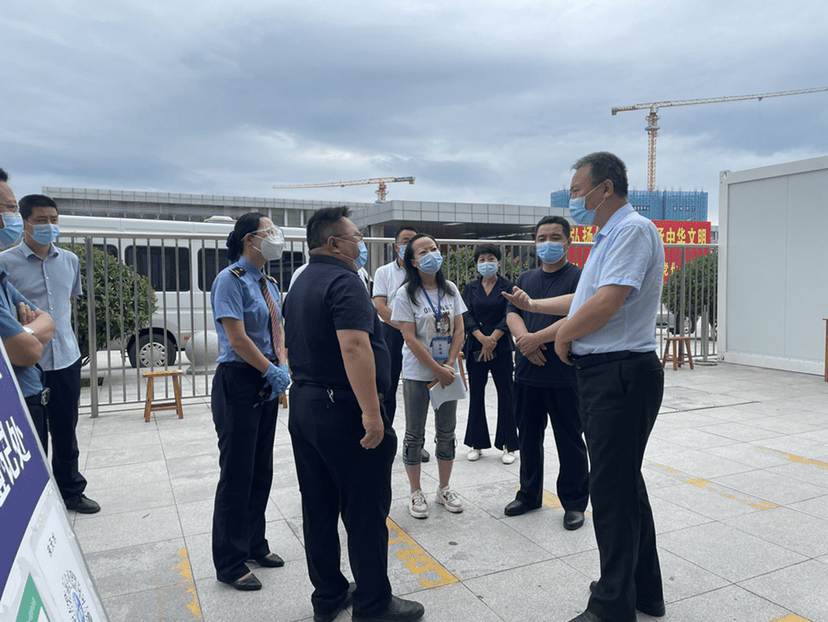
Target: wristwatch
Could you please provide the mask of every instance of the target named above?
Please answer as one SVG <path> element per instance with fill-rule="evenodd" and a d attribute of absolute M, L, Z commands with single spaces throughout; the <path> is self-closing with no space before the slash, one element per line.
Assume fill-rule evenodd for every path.
<path fill-rule="evenodd" d="M 23 330 L 30 335 L 34 335 L 35 334 L 34 330 L 27 326 L 22 326 Z"/>

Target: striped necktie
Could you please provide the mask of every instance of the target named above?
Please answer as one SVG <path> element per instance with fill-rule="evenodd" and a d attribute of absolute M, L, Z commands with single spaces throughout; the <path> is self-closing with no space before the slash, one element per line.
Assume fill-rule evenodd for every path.
<path fill-rule="evenodd" d="M 264 275 L 259 281 L 262 293 L 270 314 L 269 324 L 272 340 L 274 352 L 279 361 L 281 358 L 281 331 L 279 310 L 270 294 L 267 284 L 267 280 Z"/>

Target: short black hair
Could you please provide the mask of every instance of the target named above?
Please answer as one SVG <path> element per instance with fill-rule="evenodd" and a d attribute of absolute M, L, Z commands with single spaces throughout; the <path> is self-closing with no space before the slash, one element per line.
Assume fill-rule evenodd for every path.
<path fill-rule="evenodd" d="M 18 202 L 20 214 L 23 220 L 28 220 L 32 213 L 33 208 L 40 207 L 48 207 L 58 209 L 56 202 L 48 196 L 40 194 L 31 194 L 23 197 Z"/>
<path fill-rule="evenodd" d="M 500 249 L 496 245 L 490 244 L 482 244 L 475 247 L 474 256 L 474 261 L 477 262 L 481 254 L 491 254 L 495 256 L 498 261 L 501 260 L 502 255 Z"/>
<path fill-rule="evenodd" d="M 309 250 L 321 247 L 325 245 L 329 237 L 334 234 L 342 218 L 347 218 L 351 212 L 347 206 L 332 207 L 322 208 L 314 212 L 306 224 L 306 238 Z"/>
<path fill-rule="evenodd" d="M 233 230 L 228 236 L 226 243 L 228 260 L 234 262 L 241 256 L 244 244 L 243 240 L 247 234 L 258 231 L 261 219 L 266 217 L 258 212 L 250 212 L 242 215 L 236 222 Z"/>
<path fill-rule="evenodd" d="M 537 237 L 538 230 L 542 225 L 553 224 L 557 224 L 561 225 L 564 234 L 566 238 L 570 238 L 570 230 L 571 230 L 569 222 L 561 216 L 550 215 L 544 217 L 536 224 L 533 235 L 533 239 Z"/>
<path fill-rule="evenodd" d="M 394 234 L 394 242 L 396 243 L 399 236 L 403 231 L 412 231 L 415 235 L 419 233 L 413 226 L 405 225 L 398 228 Z"/>
<path fill-rule="evenodd" d="M 0 182 L 7 182 L 8 180 L 8 175 L 6 171 L 2 168 L 0 168 Z"/>
<path fill-rule="evenodd" d="M 628 193 L 628 183 L 626 167 L 622 160 L 610 152 L 594 152 L 579 159 L 573 164 L 572 169 L 576 171 L 585 166 L 590 166 L 590 182 L 594 187 L 609 179 L 613 184 L 614 193 L 620 198 L 626 198 Z"/>

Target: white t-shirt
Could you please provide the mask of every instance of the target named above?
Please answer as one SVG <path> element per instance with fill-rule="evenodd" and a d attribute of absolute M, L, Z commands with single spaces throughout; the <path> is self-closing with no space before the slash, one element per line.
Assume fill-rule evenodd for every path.
<path fill-rule="evenodd" d="M 377 269 L 374 276 L 373 297 L 382 296 L 386 297 L 386 305 L 393 310 L 393 302 L 399 288 L 402 284 L 405 278 L 405 269 L 395 260 L 392 262 L 384 265 Z M 381 321 L 385 322 L 380 315 Z"/>
<path fill-rule="evenodd" d="M 427 290 L 428 298 L 421 288 L 412 302 L 405 287 L 400 287 L 395 296 L 392 317 L 393 322 L 414 322 L 417 338 L 437 361 L 442 353 L 447 357 L 450 340 L 454 330 L 456 317 L 468 310 L 458 289 L 453 283 L 449 283 L 451 293 L 440 290 L 440 295 L 438 300 L 438 290 Z M 405 344 L 403 348 L 403 363 L 401 377 L 405 379 L 430 382 L 435 379 L 435 375 L 422 364 Z M 437 322 L 435 310 L 440 310 L 440 318 Z"/>

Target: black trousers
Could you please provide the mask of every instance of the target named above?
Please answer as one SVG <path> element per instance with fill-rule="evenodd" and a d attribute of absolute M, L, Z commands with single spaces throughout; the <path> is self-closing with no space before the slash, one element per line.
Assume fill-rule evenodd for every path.
<path fill-rule="evenodd" d="M 45 406 L 38 403 L 36 404 L 31 404 L 27 402 L 27 407 L 40 443 L 44 450 L 44 453 L 48 454 L 48 421 Z"/>
<path fill-rule="evenodd" d="M 391 501 L 391 466 L 397 449 L 397 438 L 387 419 L 384 439 L 375 449 L 365 450 L 359 443 L 364 434 L 359 406 L 352 392 L 333 390 L 333 401 L 324 387 L 296 384 L 291 386 L 289 425 L 302 500 L 304 538 L 309 575 L 314 588 L 311 600 L 315 613 L 330 614 L 348 591 L 348 581 L 340 570 L 340 544 L 338 522 L 340 514 L 347 533 L 349 561 L 357 587 L 353 597 L 353 614 L 359 616 L 374 615 L 386 607 L 391 599 L 391 588 L 387 573 L 388 555 L 388 532 L 386 523 Z"/>
<path fill-rule="evenodd" d="M 383 336 L 390 354 L 391 362 L 391 383 L 387 391 L 384 395 L 384 406 L 386 414 L 391 424 L 393 424 L 396 408 L 396 397 L 402 366 L 402 350 L 404 343 L 404 338 L 399 330 L 383 322 Z"/>
<path fill-rule="evenodd" d="M 78 405 L 81 388 L 81 358 L 70 366 L 59 370 L 45 371 L 45 387 L 50 388 L 50 398 L 46 410 L 52 447 L 52 456 L 51 463 L 54 476 L 62 496 L 65 499 L 79 495 L 85 491 L 88 482 L 79 471 L 79 451 L 76 432 L 78 420 Z"/>
<path fill-rule="evenodd" d="M 258 393 L 265 383 L 260 372 L 251 366 L 232 366 L 223 363 L 218 366 L 213 380 L 211 400 L 213 419 L 218 438 L 220 475 L 215 497 L 212 534 L 212 552 L 218 580 L 226 582 L 235 581 L 249 572 L 246 561 L 266 556 L 271 551 L 265 536 L 265 511 L 272 483 L 273 467 L 273 449 L 278 407 L 278 400 L 266 401 L 254 408 Z"/>
<path fill-rule="evenodd" d="M 498 398 L 497 424 L 494 444 L 496 448 L 514 450 L 518 449 L 519 443 L 516 426 L 513 396 L 513 369 L 511 352 L 497 354 L 491 361 L 478 361 L 466 358 L 469 383 L 469 411 L 464 441 L 467 446 L 478 449 L 486 449 L 492 446 L 487 423 L 485 405 L 485 389 L 490 372 L 494 381 Z"/>
<path fill-rule="evenodd" d="M 556 491 L 564 510 L 582 511 L 586 509 L 590 493 L 588 460 L 578 410 L 578 401 L 576 389 L 567 387 L 535 387 L 515 382 L 516 406 L 520 445 L 520 489 L 515 497 L 531 508 L 539 507 L 542 502 L 544 467 L 544 441 L 547 418 L 551 423 L 559 460 L 559 470 Z"/>
<path fill-rule="evenodd" d="M 600 555 L 601 576 L 587 609 L 607 622 L 633 622 L 636 618 L 635 603 L 654 604 L 663 602 L 662 581 L 656 545 L 655 526 L 641 467 L 648 438 L 655 422 L 662 400 L 664 380 L 662 365 L 654 352 L 643 357 L 608 362 L 577 371 L 581 413 L 591 465 L 590 480 L 594 527 Z"/>

